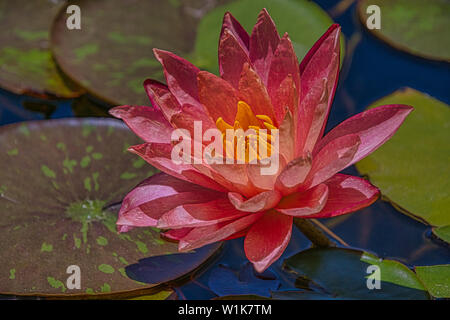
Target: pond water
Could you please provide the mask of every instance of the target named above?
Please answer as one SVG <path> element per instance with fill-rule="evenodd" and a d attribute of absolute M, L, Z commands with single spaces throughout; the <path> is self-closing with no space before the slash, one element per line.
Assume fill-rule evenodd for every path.
<path fill-rule="evenodd" d="M 334 20 L 341 25 L 348 44 L 353 43 L 353 49 L 347 49 L 346 55 L 332 110 L 327 127 L 327 131 L 346 118 L 361 111 L 372 102 L 403 87 L 410 87 L 426 93 L 448 104 L 450 103 L 450 72 L 448 64 L 430 61 L 412 56 L 394 49 L 374 37 L 363 29 L 355 13 L 355 4 Z M 353 247 L 366 249 L 383 258 L 394 258 L 409 266 L 443 264 L 450 263 L 450 251 L 448 247 L 437 242 L 431 237 L 429 228 L 394 209 L 390 203 L 379 200 L 371 206 L 353 214 L 321 221 Z M 243 249 L 243 238 L 226 242 L 222 251 L 207 269 L 197 274 L 195 278 L 176 288 L 179 299 L 207 299 L 217 296 L 214 292 L 216 273 L 220 271 L 220 265 L 236 270 L 241 270 L 247 262 Z M 23 101 L 30 101 L 28 97 L 18 96 L 0 89 L 0 125 L 27 120 L 44 119 L 46 115 L 25 109 L 21 106 Z M 269 270 L 272 274 L 267 278 L 276 277 L 284 289 L 294 287 L 294 280 L 280 272 L 283 259 L 309 246 L 309 242 L 299 231 L 294 230 L 291 242 L 283 256 Z M 50 118 L 74 117 L 70 101 L 56 101 Z M 336 1 L 326 1 L 318 0 L 318 5 L 329 11 Z M 247 291 L 257 293 L 261 285 L 255 280 Z M 349 168 L 346 173 L 358 175 L 354 168 Z"/>

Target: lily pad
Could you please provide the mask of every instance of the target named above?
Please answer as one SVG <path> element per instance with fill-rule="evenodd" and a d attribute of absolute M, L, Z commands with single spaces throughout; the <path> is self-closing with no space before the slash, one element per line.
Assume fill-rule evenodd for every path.
<path fill-rule="evenodd" d="M 226 295 L 228 296 L 224 296 L 213 298 L 212 300 L 253 300 L 271 300 L 271 299 L 266 297 L 254 295 Z"/>
<path fill-rule="evenodd" d="M 93 294 L 116 295 L 132 295 L 149 294 L 148 290 L 161 283 L 146 284 L 134 281 L 127 276 L 125 267 L 147 257 L 177 253 L 177 245 L 160 239 L 159 229 L 139 228 L 123 234 L 117 234 L 115 224 L 121 199 L 140 181 L 155 173 L 155 169 L 127 151 L 128 146 L 142 142 L 121 122 L 113 119 L 85 118 L 36 121 L 8 125 L 0 128 L 0 208 L 0 232 L 2 271 L 0 275 L 0 293 L 22 295 L 62 295 L 87 296 Z M 174 280 L 190 272 L 208 259 L 203 255 L 193 253 L 190 260 L 197 258 L 197 264 L 185 265 L 183 259 L 166 260 L 164 280 Z M 70 289 L 66 280 L 71 276 L 66 271 L 71 264 L 80 267 L 81 289 Z"/>
<path fill-rule="evenodd" d="M 381 15 L 381 28 L 369 30 L 376 36 L 396 48 L 418 56 L 435 60 L 439 60 L 450 61 L 450 39 L 448 35 L 450 31 L 450 22 L 449 18 L 450 8 L 450 2 L 446 0 L 364 0 L 359 2 L 358 9 L 360 19 L 363 25 L 367 27 L 367 19 L 373 13 L 367 14 L 367 7 L 371 5 L 375 5 L 379 6 Z"/>
<path fill-rule="evenodd" d="M 434 226 L 441 226 L 450 225 L 450 216 L 447 211 L 450 206 L 450 189 L 449 172 L 450 150 L 448 146 L 450 139 L 450 110 L 448 105 L 412 89 L 404 89 L 396 92 L 374 103 L 371 107 L 387 104 L 405 104 L 413 106 L 414 110 L 408 117 L 392 138 L 372 154 L 355 165 L 360 173 L 369 177 L 370 181 L 380 189 L 384 198 L 392 202 L 401 211 L 421 221 Z"/>
<path fill-rule="evenodd" d="M 55 64 L 49 48 L 49 30 L 53 19 L 63 4 L 63 1 L 36 0 L 35 1 L 23 0 L 12 1 L 0 0 L 0 29 L 4 30 L 0 35 L 0 87 L 18 94 L 26 94 L 46 98 L 53 96 L 64 98 L 72 98 L 80 95 L 82 91 L 62 76 Z"/>
<path fill-rule="evenodd" d="M 434 266 L 425 266 L 415 267 L 415 271 L 420 280 L 422 281 L 431 294 L 433 296 L 437 298 L 450 298 L 450 265 L 436 265 Z"/>
<path fill-rule="evenodd" d="M 448 226 L 445 226 L 437 228 L 433 228 L 433 234 L 437 236 L 439 238 L 447 242 L 448 243 L 450 243 L 450 225 L 446 225 Z"/>
<path fill-rule="evenodd" d="M 415 273 L 402 264 L 393 260 L 381 259 L 369 253 L 353 249 L 335 248 L 313 248 L 301 252 L 285 260 L 284 265 L 285 269 L 311 281 L 320 288 L 314 291 L 319 294 L 302 293 L 308 298 L 327 295 L 337 299 L 428 299 L 429 295 L 417 277 Z M 369 289 L 368 283 L 373 284 L 374 279 L 369 279 L 375 272 L 376 267 L 380 273 L 380 284 L 379 289 L 375 288 Z M 375 266 L 373 270 L 367 269 L 371 266 Z M 282 298 L 276 294 L 275 298 Z M 297 296 L 298 292 L 292 291 Z"/>
<path fill-rule="evenodd" d="M 198 67 L 217 73 L 218 69 L 217 50 L 221 26 L 224 14 L 228 11 L 232 13 L 247 31 L 250 32 L 256 22 L 257 16 L 262 8 L 266 8 L 277 26 L 278 32 L 284 33 L 288 32 L 299 60 L 301 60 L 312 46 L 333 23 L 333 21 L 326 12 L 313 2 L 302 0 L 237 0 L 219 7 L 209 12 L 201 21 L 198 26 L 195 50 L 191 59 Z M 345 42 L 341 36 L 341 62 L 344 55 Z"/>
<path fill-rule="evenodd" d="M 212 257 L 222 245 L 221 241 L 197 249 L 187 253 L 180 253 L 165 255 L 154 256 L 142 259 L 138 263 L 132 264 L 126 267 L 125 270 L 128 276 L 132 279 L 142 283 L 155 284 L 169 282 L 173 280 L 173 274 L 176 273 L 184 274 L 186 269 L 193 270 L 201 269 L 201 264 Z"/>
<path fill-rule="evenodd" d="M 131 300 L 166 300 L 170 298 L 174 293 L 174 291 L 170 290 L 164 290 L 152 295 L 147 295 L 134 298 L 129 299 Z"/>
<path fill-rule="evenodd" d="M 79 6 L 81 11 L 81 30 L 67 30 L 66 25 L 67 13 L 62 9 L 53 26 L 51 37 L 53 53 L 59 65 L 67 75 L 95 96 L 112 104 L 125 104 L 146 105 L 150 104 L 144 92 L 143 81 L 147 78 L 163 80 L 163 72 L 159 63 L 154 57 L 152 49 L 157 48 L 172 51 L 180 55 L 191 52 L 195 37 L 195 31 L 198 20 L 211 2 L 206 0 L 167 1 L 153 0 L 92 0 L 70 1 L 67 5 L 75 4 Z"/>

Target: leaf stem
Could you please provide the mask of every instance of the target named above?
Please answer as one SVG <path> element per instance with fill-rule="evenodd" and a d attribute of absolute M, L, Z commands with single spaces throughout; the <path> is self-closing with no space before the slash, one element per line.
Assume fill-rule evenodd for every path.
<path fill-rule="evenodd" d="M 316 219 L 312 219 L 310 220 L 314 223 L 327 234 L 333 238 L 342 245 L 345 246 L 349 247 L 351 246 L 347 243 L 340 237 L 331 230 L 326 226 Z"/>
<path fill-rule="evenodd" d="M 299 230 L 317 247 L 333 247 L 337 245 L 333 242 L 319 229 L 310 221 L 307 219 L 298 218 L 294 218 L 294 223 Z"/>

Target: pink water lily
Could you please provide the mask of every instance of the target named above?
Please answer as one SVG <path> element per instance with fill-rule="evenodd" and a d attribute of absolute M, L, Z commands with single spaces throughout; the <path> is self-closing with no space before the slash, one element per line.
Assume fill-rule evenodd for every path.
<path fill-rule="evenodd" d="M 349 213 L 370 205 L 378 198 L 379 190 L 362 178 L 338 173 L 371 153 L 391 137 L 413 108 L 405 105 L 386 105 L 371 109 L 349 118 L 324 135 L 324 131 L 338 79 L 340 55 L 340 26 L 333 24 L 314 45 L 299 64 L 290 39 L 287 34 L 280 38 L 273 21 L 266 10 L 262 10 L 250 36 L 230 13 L 225 14 L 219 42 L 219 55 L 220 77 L 199 69 L 187 61 L 169 52 L 155 49 L 154 53 L 164 68 L 167 86 L 154 80 L 146 80 L 144 85 L 153 106 L 122 106 L 111 109 L 111 114 L 123 120 L 145 143 L 128 149 L 163 172 L 145 180 L 127 195 L 123 201 L 117 223 L 120 232 L 125 232 L 134 227 L 157 227 L 166 230 L 164 236 L 179 242 L 179 251 L 188 251 L 220 240 L 245 237 L 244 246 L 246 255 L 257 271 L 262 272 L 281 256 L 289 242 L 294 218 L 327 218 Z M 261 175 L 261 164 L 225 164 L 189 163 L 175 164 L 171 158 L 172 145 L 171 134 L 174 129 L 185 129 L 194 132 L 193 121 L 202 121 L 202 130 L 213 128 L 256 128 L 279 129 L 279 171 L 272 175 Z"/>

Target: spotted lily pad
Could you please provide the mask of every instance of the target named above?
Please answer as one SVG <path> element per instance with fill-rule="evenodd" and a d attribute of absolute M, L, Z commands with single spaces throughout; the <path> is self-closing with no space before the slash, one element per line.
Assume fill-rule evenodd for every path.
<path fill-rule="evenodd" d="M 362 175 L 367 175 L 373 184 L 380 188 L 383 196 L 393 203 L 401 211 L 421 221 L 437 227 L 450 225 L 450 216 L 448 212 L 450 205 L 450 189 L 449 172 L 450 150 L 448 146 L 450 139 L 450 110 L 448 105 L 412 89 L 404 89 L 396 92 L 374 103 L 371 107 L 386 104 L 405 104 L 413 106 L 414 110 L 407 118 L 395 135 L 386 143 L 371 155 L 356 164 L 358 170 Z"/>
<path fill-rule="evenodd" d="M 314 285 L 314 291 L 300 293 L 293 290 L 291 294 L 298 298 L 303 294 L 305 299 L 326 297 L 340 299 L 428 299 L 429 295 L 415 273 L 404 265 L 394 260 L 381 259 L 369 253 L 353 249 L 335 248 L 313 248 L 301 252 L 285 260 L 284 265 L 286 269 L 302 278 L 308 278 Z M 289 293 L 273 295 L 277 298 L 288 299 Z M 380 284 L 378 289 L 374 282 L 377 278 L 376 271 L 378 268 Z M 368 284 L 373 285 L 369 288 Z"/>
<path fill-rule="evenodd" d="M 64 1 L 37 0 L 33 1 L 25 0 L 10 1 L 6 0 L 0 0 L 0 27 L 3 31 L 0 35 L 0 87 L 18 94 L 27 94 L 42 97 L 55 96 L 65 98 L 70 98 L 80 95 L 80 89 L 76 87 L 61 75 L 54 62 L 49 47 L 49 30 L 53 19 L 62 5 Z"/>
<path fill-rule="evenodd" d="M 177 245 L 160 239 L 159 229 L 139 228 L 124 234 L 117 234 L 115 224 L 120 201 L 139 182 L 154 173 L 154 169 L 126 150 L 130 145 L 140 143 L 139 139 L 119 121 L 111 119 L 94 118 L 35 121 L 3 126 L 0 130 L 0 206 L 0 234 L 2 270 L 0 274 L 0 293 L 26 295 L 85 295 L 101 293 L 108 295 L 122 294 L 149 294 L 148 289 L 160 283 L 145 284 L 132 280 L 127 276 L 125 267 L 147 257 L 177 253 Z M 176 260 L 165 260 L 166 280 L 173 280 L 195 269 L 207 259 L 209 255 L 193 253 L 190 259 L 197 257 L 196 264 L 185 265 L 182 257 Z M 79 266 L 81 289 L 71 289 L 66 280 L 76 271 L 67 272 L 67 268 L 72 265 Z"/>
<path fill-rule="evenodd" d="M 194 54 L 191 60 L 202 69 L 206 69 L 217 73 L 218 68 L 217 49 L 222 22 L 224 14 L 228 11 L 232 13 L 247 31 L 250 32 L 256 21 L 258 14 L 262 8 L 266 8 L 274 21 L 279 32 L 288 32 L 299 60 L 301 60 L 312 46 L 329 27 L 333 22 L 326 12 L 313 2 L 302 0 L 237 0 L 219 7 L 209 12 L 200 22 L 198 28 Z M 345 42 L 341 36 L 341 62 L 344 55 Z"/>
<path fill-rule="evenodd" d="M 439 298 L 450 298 L 450 265 L 437 265 L 433 266 L 425 266 L 415 267 L 415 270 L 418 276 L 425 286 L 434 297 Z"/>
<path fill-rule="evenodd" d="M 450 39 L 448 35 L 450 31 L 450 22 L 449 18 L 450 10 L 450 2 L 446 0 L 363 0 L 359 2 L 358 9 L 360 19 L 363 25 L 367 26 L 367 20 L 372 13 L 367 14 L 367 7 L 371 5 L 375 5 L 379 6 L 381 15 L 381 22 L 380 29 L 373 29 L 369 31 L 392 46 L 403 51 L 430 59 L 439 60 L 450 61 Z"/>
<path fill-rule="evenodd" d="M 149 103 L 144 92 L 143 82 L 146 78 L 163 79 L 163 73 L 160 65 L 154 57 L 152 49 L 157 48 L 172 51 L 180 55 L 190 52 L 194 42 L 196 25 L 199 18 L 212 2 L 205 0 L 168 1 L 152 0 L 81 0 L 68 3 L 79 5 L 81 12 L 81 30 L 67 30 L 66 25 L 67 14 L 62 10 L 54 23 L 51 38 L 53 52 L 58 63 L 65 73 L 95 96 L 112 104 L 132 104 L 145 105 Z"/>
<path fill-rule="evenodd" d="M 164 290 L 157 293 L 151 295 L 147 295 L 133 298 L 129 299 L 131 300 L 165 300 L 170 298 L 174 293 L 174 291 L 170 290 Z"/>

